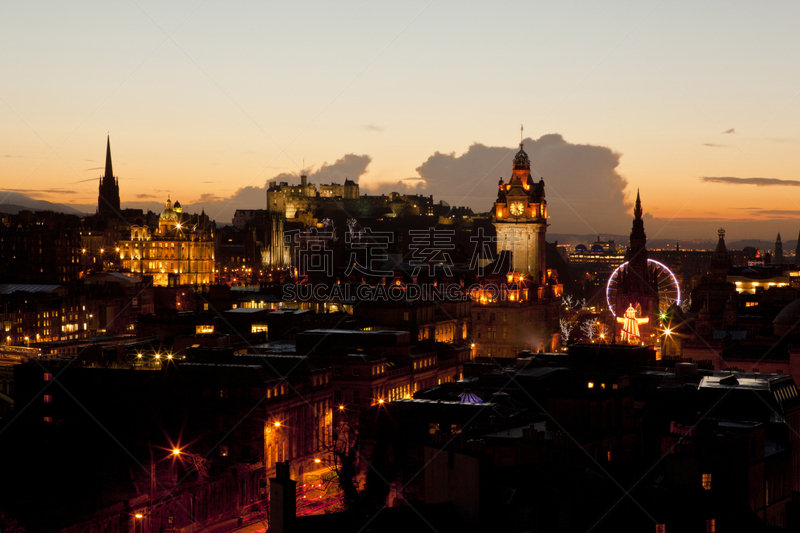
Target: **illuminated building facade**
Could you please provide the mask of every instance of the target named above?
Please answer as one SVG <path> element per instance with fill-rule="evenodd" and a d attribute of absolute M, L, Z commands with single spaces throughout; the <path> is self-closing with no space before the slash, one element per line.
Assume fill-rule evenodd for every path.
<path fill-rule="evenodd" d="M 189 216 L 183 215 L 179 201 L 173 205 L 168 198 L 165 208 L 159 216 L 158 226 L 155 230 L 140 220 L 130 226 L 130 239 L 119 242 L 118 246 L 122 268 L 134 274 L 152 276 L 154 286 L 180 285 L 204 285 L 213 283 L 215 270 L 213 229 L 205 214 Z"/>
<path fill-rule="evenodd" d="M 286 182 L 270 182 L 267 192 L 267 211 L 279 214 L 289 218 L 295 218 L 298 212 L 310 212 L 333 199 L 359 199 L 359 184 L 346 178 L 344 185 L 334 183 L 317 185 L 308 182 L 308 175 L 302 174 L 300 185 L 290 185 Z"/>

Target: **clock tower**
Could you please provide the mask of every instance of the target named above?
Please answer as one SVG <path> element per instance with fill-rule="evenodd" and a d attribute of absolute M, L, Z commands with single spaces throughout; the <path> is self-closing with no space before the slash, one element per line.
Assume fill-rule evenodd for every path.
<path fill-rule="evenodd" d="M 498 185 L 499 189 L 494 211 L 493 223 L 497 232 L 497 248 L 498 254 L 503 251 L 512 251 L 513 270 L 529 277 L 541 284 L 546 283 L 545 250 L 545 238 L 547 225 L 547 208 L 543 178 L 537 184 L 532 181 L 530 169 L 530 160 L 520 142 L 520 148 L 514 159 L 512 176 L 507 184 L 501 177 Z"/>

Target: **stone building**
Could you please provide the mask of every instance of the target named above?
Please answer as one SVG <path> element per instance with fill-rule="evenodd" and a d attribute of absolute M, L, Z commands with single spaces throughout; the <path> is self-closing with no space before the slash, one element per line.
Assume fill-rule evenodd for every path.
<path fill-rule="evenodd" d="M 123 270 L 139 276 L 149 275 L 153 277 L 153 284 L 157 286 L 178 285 L 206 285 L 214 282 L 215 265 L 214 260 L 214 229 L 205 213 L 189 216 L 183 214 L 180 203 L 176 201 L 174 206 L 168 198 L 165 208 L 159 216 L 157 228 L 152 228 L 140 219 L 130 226 L 130 238 L 119 242 L 118 247 Z"/>

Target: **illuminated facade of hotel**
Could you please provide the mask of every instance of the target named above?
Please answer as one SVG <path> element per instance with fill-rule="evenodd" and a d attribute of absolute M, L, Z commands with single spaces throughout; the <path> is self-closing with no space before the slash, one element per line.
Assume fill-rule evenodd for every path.
<path fill-rule="evenodd" d="M 154 230 L 141 221 L 130 226 L 130 240 L 120 241 L 118 245 L 122 268 L 126 271 L 143 276 L 152 276 L 154 286 L 182 285 L 201 285 L 213 283 L 215 270 L 213 229 L 208 223 L 208 217 L 204 214 L 192 216 L 185 216 L 178 201 L 173 205 L 168 198 L 165 208 L 159 216 L 158 228 Z"/>

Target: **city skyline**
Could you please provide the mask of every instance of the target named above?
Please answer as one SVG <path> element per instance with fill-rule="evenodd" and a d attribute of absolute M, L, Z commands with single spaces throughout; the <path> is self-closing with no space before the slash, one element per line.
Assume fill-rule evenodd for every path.
<path fill-rule="evenodd" d="M 316 183 L 357 179 L 364 193 L 416 192 L 482 212 L 490 210 L 499 177 L 508 178 L 507 166 L 516 150 L 520 122 L 534 168 L 547 182 L 553 233 L 626 233 L 636 189 L 642 190 L 651 237 L 712 238 L 722 224 L 733 238 L 772 238 L 779 232 L 792 237 L 800 202 L 793 173 L 798 74 L 787 68 L 796 39 L 789 26 L 795 6 L 777 5 L 769 12 L 745 5 L 661 6 L 617 3 L 487 7 L 454 10 L 436 2 L 366 8 L 354 5 L 281 7 L 276 14 L 263 7 L 198 4 L 105 6 L 83 3 L 67 7 L 5 5 L 2 42 L 9 51 L 5 81 L 0 84 L 3 152 L 0 156 L 4 204 L 26 196 L 80 207 L 93 205 L 104 156 L 104 136 L 110 131 L 123 207 L 160 206 L 168 195 L 225 223 L 236 208 L 262 208 L 266 182 L 299 175 L 304 167 Z"/>

